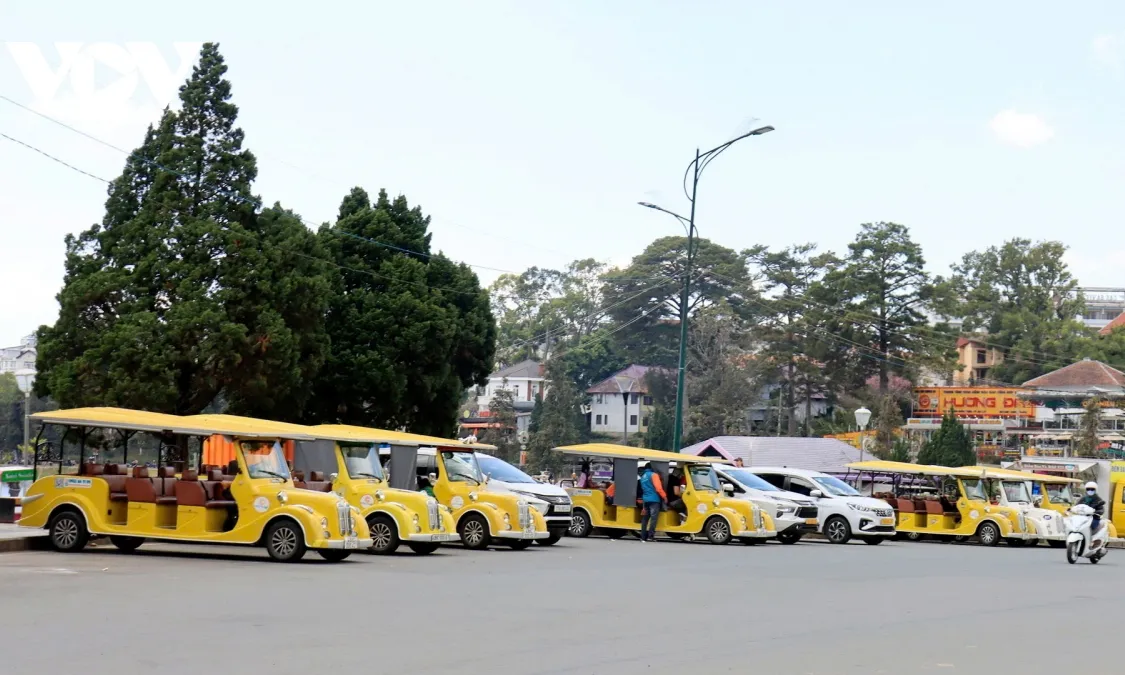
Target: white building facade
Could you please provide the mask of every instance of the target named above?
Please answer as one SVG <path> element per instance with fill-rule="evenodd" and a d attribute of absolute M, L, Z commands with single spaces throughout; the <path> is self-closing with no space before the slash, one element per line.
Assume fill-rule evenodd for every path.
<path fill-rule="evenodd" d="M 643 433 L 647 431 L 653 406 L 653 402 L 645 382 L 645 376 L 652 368 L 648 366 L 631 365 L 589 388 L 586 393 L 590 396 L 589 424 L 591 432 L 610 435 Z"/>
<path fill-rule="evenodd" d="M 545 394 L 547 383 L 544 366 L 537 361 L 527 360 L 502 369 L 490 375 L 487 385 L 476 387 L 476 403 L 479 411 L 487 411 L 494 395 L 503 388 L 512 392 L 512 398 L 517 408 L 526 407 L 528 403 L 533 407 L 536 398 Z"/>
<path fill-rule="evenodd" d="M 0 374 L 7 373 L 13 373 L 19 370 L 28 369 L 32 370 L 36 369 L 37 347 L 37 339 L 34 334 L 25 337 L 21 340 L 20 344 L 12 347 L 0 348 Z"/>

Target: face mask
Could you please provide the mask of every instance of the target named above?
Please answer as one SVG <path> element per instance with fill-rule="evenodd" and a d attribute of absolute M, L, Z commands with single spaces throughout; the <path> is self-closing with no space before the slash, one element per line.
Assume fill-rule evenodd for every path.
<path fill-rule="evenodd" d="M 1087 495 L 1092 496 L 1096 494 L 1096 491 L 1094 490 L 1087 490 Z"/>

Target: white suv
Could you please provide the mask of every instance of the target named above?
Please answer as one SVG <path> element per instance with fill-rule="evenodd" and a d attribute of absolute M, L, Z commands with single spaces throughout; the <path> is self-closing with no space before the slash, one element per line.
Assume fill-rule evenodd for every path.
<path fill-rule="evenodd" d="M 488 479 L 486 490 L 513 493 L 524 497 L 544 516 L 550 535 L 547 539 L 536 540 L 539 545 L 549 546 L 555 544 L 567 533 L 571 524 L 572 512 L 572 504 L 569 494 L 562 488 L 549 483 L 540 483 L 523 471 L 499 458 L 477 451 L 476 456 L 482 472 Z"/>
<path fill-rule="evenodd" d="M 883 500 L 863 496 L 849 485 L 833 476 L 815 471 L 781 467 L 749 467 L 752 472 L 777 488 L 809 496 L 817 502 L 819 530 L 831 543 L 844 544 L 854 537 L 874 546 L 895 535 L 895 518 L 893 508 Z"/>
<path fill-rule="evenodd" d="M 769 513 L 773 519 L 777 533 L 777 540 L 784 544 L 795 544 L 805 533 L 817 532 L 818 516 L 818 509 L 811 497 L 782 490 L 757 476 L 750 469 L 723 465 L 715 465 L 715 469 L 723 485 L 724 490 L 736 498 L 750 501 Z"/>

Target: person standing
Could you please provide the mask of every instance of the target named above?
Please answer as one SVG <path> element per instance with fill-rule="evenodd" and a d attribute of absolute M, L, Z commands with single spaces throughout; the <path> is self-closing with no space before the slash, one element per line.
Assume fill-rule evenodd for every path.
<path fill-rule="evenodd" d="M 651 541 L 655 539 L 655 529 L 660 512 L 667 499 L 659 474 L 653 470 L 650 464 L 646 462 L 643 466 L 643 472 L 640 480 L 642 495 L 641 541 Z"/>
<path fill-rule="evenodd" d="M 744 466 L 744 462 L 742 458 L 737 456 L 734 460 L 734 466 L 737 468 L 743 468 Z"/>

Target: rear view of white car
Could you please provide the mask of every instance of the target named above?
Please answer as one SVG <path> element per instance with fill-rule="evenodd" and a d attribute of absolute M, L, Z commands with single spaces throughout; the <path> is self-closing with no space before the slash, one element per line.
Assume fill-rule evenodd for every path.
<path fill-rule="evenodd" d="M 758 477 L 749 469 L 715 464 L 715 469 L 724 485 L 724 490 L 734 497 L 751 501 L 761 509 L 767 511 L 773 519 L 777 533 L 777 540 L 784 544 L 794 544 L 805 534 L 817 531 L 818 519 L 818 509 L 811 497 L 782 490 Z"/>
<path fill-rule="evenodd" d="M 863 496 L 848 484 L 833 476 L 815 471 L 783 467 L 750 467 L 751 471 L 777 488 L 809 496 L 814 500 L 818 508 L 819 531 L 832 543 L 845 544 L 854 537 L 872 545 L 878 544 L 895 535 L 895 520 L 893 508 L 883 500 Z"/>
<path fill-rule="evenodd" d="M 526 498 L 533 507 L 540 511 L 546 521 L 550 538 L 537 540 L 539 544 L 547 546 L 557 543 L 567 532 L 571 524 L 572 504 L 569 494 L 562 488 L 548 483 L 541 483 L 516 467 L 503 460 L 485 453 L 477 452 L 476 456 L 482 472 L 488 478 L 487 489 L 493 491 L 514 493 Z"/>

